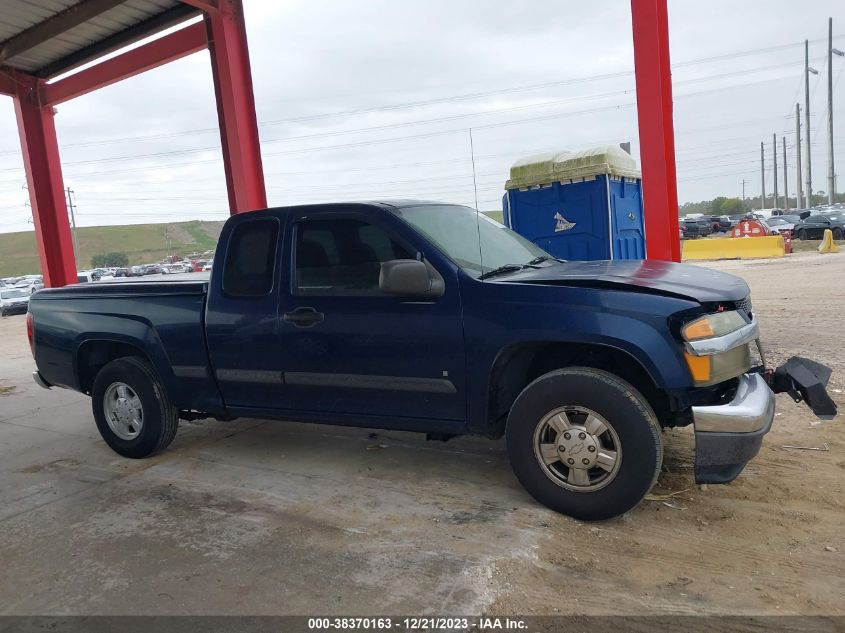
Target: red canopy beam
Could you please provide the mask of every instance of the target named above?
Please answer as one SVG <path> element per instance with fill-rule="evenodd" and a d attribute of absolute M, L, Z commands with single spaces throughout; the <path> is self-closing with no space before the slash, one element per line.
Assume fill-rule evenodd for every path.
<path fill-rule="evenodd" d="M 677 187 L 674 142 L 671 72 L 669 54 L 668 21 L 666 0 L 631 0 L 635 68 L 643 194 L 647 250 L 647 258 L 680 262 L 681 256 L 678 223 Z"/>
<path fill-rule="evenodd" d="M 254 99 L 251 72 L 242 5 L 240 0 L 219 0 L 219 10 L 205 15 L 217 107 L 225 174 L 231 214 L 267 207 L 267 202 Z"/>
<path fill-rule="evenodd" d="M 62 176 L 60 159 L 55 127 L 53 107 L 40 104 L 39 93 L 43 86 L 43 80 L 18 73 L 15 78 L 17 86 L 14 102 L 37 244 L 45 286 L 54 287 L 77 283 L 77 275 Z"/>
<path fill-rule="evenodd" d="M 198 22 L 86 69 L 52 83 L 44 85 L 42 98 L 45 104 L 55 105 L 168 63 L 204 49 L 207 45 L 205 26 Z"/>

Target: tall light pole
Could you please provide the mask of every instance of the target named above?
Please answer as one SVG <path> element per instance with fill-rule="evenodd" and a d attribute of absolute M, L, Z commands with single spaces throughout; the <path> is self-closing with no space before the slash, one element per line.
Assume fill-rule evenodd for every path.
<path fill-rule="evenodd" d="M 828 204 L 833 205 L 836 186 L 835 178 L 834 161 L 833 126 L 833 69 L 832 60 L 834 54 L 841 56 L 845 55 L 843 51 L 833 48 L 833 35 L 832 16 L 829 21 L 828 56 L 828 104 L 827 104 L 828 116 Z"/>
<path fill-rule="evenodd" d="M 761 155 L 760 153 L 761 165 L 761 211 L 765 209 L 765 200 L 766 196 L 765 191 L 765 179 L 764 156 L 764 144 L 765 143 L 761 142 L 760 147 Z"/>
<path fill-rule="evenodd" d="M 782 139 L 782 147 L 783 169 L 784 195 L 784 209 L 789 210 L 788 189 L 787 165 L 786 142 L 785 135 Z"/>
<path fill-rule="evenodd" d="M 811 166 L 810 101 L 809 78 L 810 73 L 818 76 L 818 71 L 809 66 L 808 47 L 808 40 L 805 40 L 805 130 L 806 152 L 806 165 L 807 163 L 806 175 L 807 207 L 812 207 L 812 175 Z"/>
<path fill-rule="evenodd" d="M 773 209 L 779 209 L 778 190 L 778 175 L 777 152 L 776 134 L 773 133 Z"/>
<path fill-rule="evenodd" d="M 796 137 L 796 155 L 797 159 L 796 163 L 797 167 L 797 176 L 796 180 L 797 194 L 797 209 L 806 208 L 807 206 L 802 201 L 802 171 L 801 148 L 801 133 L 800 110 L 800 104 L 796 103 L 795 115 Z"/>

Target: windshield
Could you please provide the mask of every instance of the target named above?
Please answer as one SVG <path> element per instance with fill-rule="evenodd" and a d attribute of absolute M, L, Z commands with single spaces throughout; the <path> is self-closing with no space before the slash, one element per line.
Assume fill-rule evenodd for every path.
<path fill-rule="evenodd" d="M 508 264 L 525 264 L 539 257 L 551 257 L 545 251 L 503 225 L 468 207 L 452 205 L 395 208 L 394 213 L 425 236 L 466 272 L 476 278 L 487 272 Z"/>
<path fill-rule="evenodd" d="M 13 289 L 11 290 L 5 290 L 0 293 L 0 298 L 5 299 L 9 299 L 22 297 L 26 297 L 30 294 L 26 290 L 22 289 Z"/>

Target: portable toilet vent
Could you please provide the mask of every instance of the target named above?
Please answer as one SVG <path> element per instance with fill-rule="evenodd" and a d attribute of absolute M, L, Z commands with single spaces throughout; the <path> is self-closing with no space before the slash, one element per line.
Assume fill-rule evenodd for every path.
<path fill-rule="evenodd" d="M 644 224 L 641 191 L 641 174 L 633 158 L 618 146 L 609 146 L 578 152 L 560 152 L 528 157 L 517 161 L 511 168 L 503 203 L 504 223 L 554 256 L 567 260 L 645 259 Z"/>

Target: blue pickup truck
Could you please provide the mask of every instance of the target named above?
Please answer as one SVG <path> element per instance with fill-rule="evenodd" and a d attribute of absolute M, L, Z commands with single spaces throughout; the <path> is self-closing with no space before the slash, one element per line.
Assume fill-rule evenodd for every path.
<path fill-rule="evenodd" d="M 837 412 L 825 391 L 829 370 L 797 357 L 772 373 L 758 353 L 758 328 L 746 283 L 739 278 L 706 269 L 661 261 L 570 262 L 558 260 L 517 234 L 467 207 L 431 202 L 403 201 L 315 205 L 261 210 L 231 217 L 222 230 L 211 274 L 88 284 L 40 291 L 31 298 L 27 326 L 40 386 L 69 388 L 91 395 L 94 419 L 105 442 L 120 455 L 141 459 L 169 446 L 180 419 L 254 417 L 422 432 L 439 441 L 466 434 L 505 439 L 513 471 L 530 494 L 551 509 L 582 519 L 606 519 L 633 508 L 656 482 L 663 458 L 661 429 L 695 424 L 697 482 L 722 483 L 733 480 L 756 453 L 774 418 L 774 391 L 788 391 L 828 418 Z"/>

